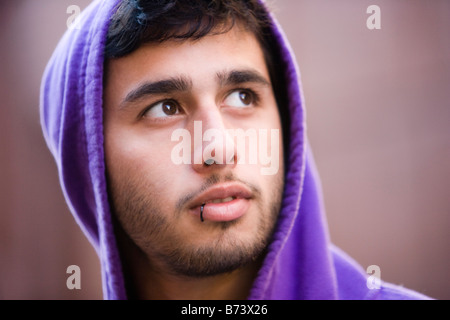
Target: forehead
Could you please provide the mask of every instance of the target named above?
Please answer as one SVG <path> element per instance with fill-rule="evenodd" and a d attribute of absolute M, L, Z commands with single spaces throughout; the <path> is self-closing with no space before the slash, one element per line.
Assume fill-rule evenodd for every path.
<path fill-rule="evenodd" d="M 198 40 L 177 41 L 171 40 L 161 43 L 155 43 L 145 44 L 132 53 L 122 58 L 112 59 L 107 62 L 106 90 L 115 96 L 141 82 L 152 80 L 156 81 L 164 78 L 181 76 L 191 78 L 194 86 L 197 82 L 214 77 L 219 73 L 233 69 L 252 69 L 259 72 L 269 80 L 269 76 L 263 53 L 259 42 L 254 34 L 235 25 L 230 31 L 222 34 L 208 35 Z"/>

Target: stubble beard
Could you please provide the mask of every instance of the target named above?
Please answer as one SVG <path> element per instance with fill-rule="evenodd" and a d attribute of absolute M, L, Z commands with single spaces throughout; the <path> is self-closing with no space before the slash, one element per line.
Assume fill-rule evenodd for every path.
<path fill-rule="evenodd" d="M 112 199 L 115 214 L 126 234 L 144 255 L 150 265 L 173 275 L 189 277 L 206 277 L 231 272 L 258 260 L 263 254 L 269 243 L 275 227 L 281 204 L 283 186 L 281 181 L 279 188 L 274 188 L 269 205 L 263 203 L 259 189 L 247 184 L 257 195 L 253 200 L 258 210 L 257 225 L 251 240 L 244 240 L 236 237 L 232 230 L 243 222 L 239 219 L 228 222 L 215 222 L 207 228 L 214 228 L 217 235 L 214 240 L 197 246 L 177 235 L 176 229 L 160 209 L 161 205 L 156 198 L 150 194 L 143 195 L 141 190 L 150 190 L 146 188 L 141 188 L 139 183 L 130 183 L 118 188 L 111 188 Z M 209 181 L 218 181 L 213 176 Z"/>

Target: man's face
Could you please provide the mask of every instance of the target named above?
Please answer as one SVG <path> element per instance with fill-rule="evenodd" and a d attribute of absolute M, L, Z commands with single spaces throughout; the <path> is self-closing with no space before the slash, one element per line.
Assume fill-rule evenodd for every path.
<path fill-rule="evenodd" d="M 220 35 L 210 35 L 196 41 L 168 41 L 161 44 L 147 44 L 125 57 L 108 62 L 104 93 L 105 152 L 110 196 L 113 210 L 125 233 L 144 254 L 153 267 L 188 276 L 208 276 L 233 270 L 257 258 L 265 248 L 274 228 L 280 207 L 283 187 L 283 157 L 280 119 L 262 50 L 254 35 L 235 26 L 231 31 Z M 237 132 L 249 133 L 245 140 L 232 135 Z M 203 163 L 210 158 L 215 161 L 211 166 Z"/>

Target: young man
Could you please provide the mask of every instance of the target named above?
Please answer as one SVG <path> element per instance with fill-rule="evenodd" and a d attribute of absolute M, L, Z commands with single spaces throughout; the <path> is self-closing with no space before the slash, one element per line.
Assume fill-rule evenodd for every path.
<path fill-rule="evenodd" d="M 305 136 L 304 108 L 297 69 L 288 45 L 279 27 L 260 1 L 225 0 L 221 1 L 110 1 L 93 1 L 82 15 L 79 28 L 67 32 L 53 55 L 43 79 L 41 105 L 44 134 L 58 164 L 63 190 L 73 214 L 96 249 L 101 260 L 105 299 L 421 299 L 426 297 L 406 289 L 380 282 L 368 283 L 368 275 L 351 259 L 329 243 L 317 176 Z"/>

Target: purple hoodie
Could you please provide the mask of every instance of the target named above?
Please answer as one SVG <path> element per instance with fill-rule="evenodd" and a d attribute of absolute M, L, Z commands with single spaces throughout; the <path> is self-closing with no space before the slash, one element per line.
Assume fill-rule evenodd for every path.
<path fill-rule="evenodd" d="M 81 14 L 79 27 L 66 31 L 49 62 L 42 80 L 40 107 L 43 132 L 49 148 L 55 158 L 64 195 L 72 213 L 98 254 L 101 264 L 104 299 L 127 299 L 123 273 L 112 223 L 110 205 L 107 194 L 104 157 L 102 111 L 104 50 L 109 21 L 119 0 L 96 0 Z M 289 166 L 285 174 L 285 191 L 276 231 L 249 295 L 249 299 L 427 299 L 428 297 L 407 289 L 384 282 L 373 290 L 368 283 L 369 275 L 352 259 L 330 243 L 322 199 L 322 193 L 314 162 L 306 137 L 305 112 L 299 72 L 291 49 L 279 25 L 273 17 L 272 31 L 276 41 L 274 50 L 279 50 L 282 61 L 278 61 L 284 70 L 284 75 L 287 83 L 290 117 L 290 146 L 287 154 Z"/>

